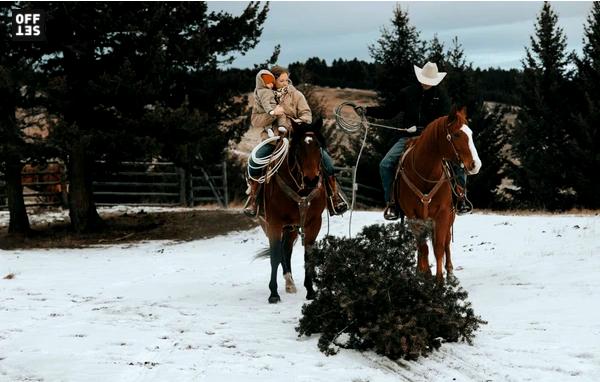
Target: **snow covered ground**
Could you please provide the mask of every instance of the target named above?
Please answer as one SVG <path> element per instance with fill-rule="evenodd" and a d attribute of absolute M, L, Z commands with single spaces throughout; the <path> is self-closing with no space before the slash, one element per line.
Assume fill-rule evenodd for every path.
<path fill-rule="evenodd" d="M 474 345 L 448 343 L 428 358 L 413 362 L 393 362 L 376 354 L 342 350 L 337 356 L 326 357 L 317 350 L 317 337 L 298 338 L 295 331 L 304 297 L 301 247 L 297 245 L 293 259 L 299 294 L 285 295 L 280 281 L 281 304 L 267 305 L 269 270 L 268 260 L 253 260 L 254 253 L 265 246 L 265 239 L 259 229 L 188 243 L 151 242 L 80 249 L 0 251 L 0 278 L 14 272 L 14 279 L 0 279 L 0 381 L 360 381 L 600 381 L 600 217 L 567 215 L 511 216 L 477 214 L 458 218 L 453 246 L 456 274 L 470 294 L 476 313 L 489 322 L 476 336 Z M 378 212 L 357 212 L 353 218 L 353 232 L 365 225 L 384 222 Z M 331 218 L 331 234 L 348 235 L 348 214 L 343 218 Z"/>

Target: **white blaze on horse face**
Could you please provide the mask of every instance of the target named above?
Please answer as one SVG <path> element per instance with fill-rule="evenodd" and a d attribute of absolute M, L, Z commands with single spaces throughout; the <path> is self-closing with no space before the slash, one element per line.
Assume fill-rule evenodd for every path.
<path fill-rule="evenodd" d="M 473 169 L 467 172 L 471 175 L 477 174 L 482 166 L 482 163 L 478 155 L 474 142 L 471 129 L 466 125 L 461 126 L 461 131 L 465 132 L 468 138 L 468 143 L 471 154 L 475 165 Z"/>
<path fill-rule="evenodd" d="M 310 144 L 312 142 L 313 138 L 311 137 L 305 137 L 305 142 L 306 144 Z"/>

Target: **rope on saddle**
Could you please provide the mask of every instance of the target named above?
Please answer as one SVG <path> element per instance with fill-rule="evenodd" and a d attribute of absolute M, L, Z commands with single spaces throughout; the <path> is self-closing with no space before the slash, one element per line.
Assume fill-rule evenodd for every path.
<path fill-rule="evenodd" d="M 275 136 L 267 139 L 262 142 L 253 149 L 250 155 L 250 160 L 248 162 L 248 167 L 247 172 L 249 178 L 259 183 L 268 182 L 271 177 L 276 173 L 285 160 L 289 151 L 289 140 L 285 137 Z M 264 146 L 273 142 L 280 140 L 282 140 L 273 153 L 260 159 L 257 155 L 258 150 Z M 261 170 L 266 167 L 269 167 L 265 174 L 264 174 L 258 178 L 254 178 L 250 173 L 250 169 L 256 169 Z M 255 162 L 256 166 L 252 165 L 251 162 Z"/>

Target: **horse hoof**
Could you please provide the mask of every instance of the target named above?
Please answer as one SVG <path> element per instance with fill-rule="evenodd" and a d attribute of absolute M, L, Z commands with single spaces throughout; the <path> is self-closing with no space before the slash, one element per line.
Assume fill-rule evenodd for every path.
<path fill-rule="evenodd" d="M 285 287 L 286 293 L 297 293 L 297 291 L 293 278 L 290 273 L 288 273 L 284 275 L 284 277 L 286 282 L 286 286 Z"/>
<path fill-rule="evenodd" d="M 274 296 L 270 296 L 268 300 L 268 301 L 270 304 L 274 304 L 279 302 L 281 301 L 280 296 L 276 295 Z"/>

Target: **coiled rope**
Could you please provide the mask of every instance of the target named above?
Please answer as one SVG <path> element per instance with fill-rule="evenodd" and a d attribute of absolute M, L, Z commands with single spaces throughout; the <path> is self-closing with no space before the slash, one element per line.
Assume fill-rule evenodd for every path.
<path fill-rule="evenodd" d="M 289 141 L 287 137 L 274 136 L 266 139 L 254 148 L 251 153 L 247 171 L 249 178 L 259 183 L 268 182 L 271 177 L 275 174 L 286 158 L 289 150 Z M 273 142 L 280 140 L 281 138 L 281 144 L 277 147 L 273 153 L 262 158 L 257 157 L 257 151 L 264 146 Z M 258 178 L 254 178 L 250 173 L 250 169 L 261 170 L 272 164 L 272 166 L 267 169 L 266 173 Z M 256 165 L 252 165 L 253 161 Z"/>

